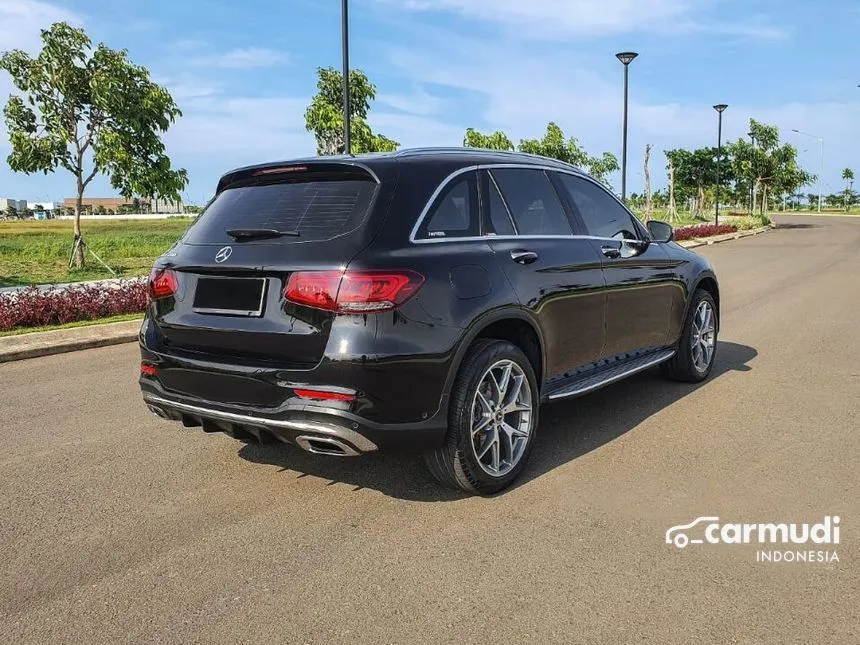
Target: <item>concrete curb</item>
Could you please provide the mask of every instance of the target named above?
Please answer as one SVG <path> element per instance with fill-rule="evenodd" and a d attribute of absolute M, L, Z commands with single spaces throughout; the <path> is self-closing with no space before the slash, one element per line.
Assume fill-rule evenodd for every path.
<path fill-rule="evenodd" d="M 0 337 L 0 363 L 112 345 L 137 341 L 141 320 L 132 320 L 114 323 L 96 324 L 74 328 L 21 334 L 16 336 Z"/>
<path fill-rule="evenodd" d="M 694 238 L 690 240 L 686 240 L 678 243 L 682 247 L 690 249 L 722 242 L 726 241 L 739 239 L 760 234 L 776 227 L 774 224 L 763 227 L 716 236 L 708 238 Z"/>

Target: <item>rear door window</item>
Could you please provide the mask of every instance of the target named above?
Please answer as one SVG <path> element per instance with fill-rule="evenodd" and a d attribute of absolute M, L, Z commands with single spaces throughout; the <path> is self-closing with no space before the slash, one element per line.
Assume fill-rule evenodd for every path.
<path fill-rule="evenodd" d="M 437 239 L 478 236 L 477 184 L 474 170 L 456 178 L 448 184 L 437 198 L 418 230 L 417 239 Z"/>
<path fill-rule="evenodd" d="M 561 235 L 568 236 L 572 234 L 571 226 L 554 187 L 542 169 L 499 168 L 490 171 L 498 187 L 512 217 L 519 235 Z"/>
<path fill-rule="evenodd" d="M 298 232 L 298 236 L 270 237 L 246 241 L 242 244 L 264 243 L 269 244 L 327 240 L 353 231 L 361 225 L 367 216 L 377 185 L 372 180 L 351 179 L 347 180 L 326 180 L 241 186 L 227 189 L 218 194 L 188 231 L 185 242 L 191 244 L 226 244 L 236 242 L 226 231 L 234 229 L 269 229 Z"/>

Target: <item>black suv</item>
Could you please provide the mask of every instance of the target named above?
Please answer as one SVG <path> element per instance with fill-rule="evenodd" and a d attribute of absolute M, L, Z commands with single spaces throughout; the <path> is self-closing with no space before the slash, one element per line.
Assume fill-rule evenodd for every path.
<path fill-rule="evenodd" d="M 159 416 L 250 441 L 281 440 L 322 455 L 352 456 L 383 449 L 406 448 L 424 451 L 429 468 L 441 482 L 479 494 L 502 490 L 519 475 L 535 442 L 540 404 L 583 394 L 657 364 L 672 379 L 695 382 L 705 379 L 713 367 L 719 316 L 719 287 L 708 261 L 674 243 L 669 225 L 651 221 L 646 228 L 605 188 L 575 167 L 543 157 L 462 148 L 405 150 L 386 154 L 313 158 L 241 168 L 222 176 L 213 200 L 177 244 L 157 261 L 149 280 L 150 303 L 140 332 L 142 392 L 149 409 Z"/>

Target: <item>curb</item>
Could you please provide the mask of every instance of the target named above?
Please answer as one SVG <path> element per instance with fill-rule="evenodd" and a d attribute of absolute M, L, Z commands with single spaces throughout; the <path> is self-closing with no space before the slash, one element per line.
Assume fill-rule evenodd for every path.
<path fill-rule="evenodd" d="M 686 240 L 678 243 L 682 247 L 690 249 L 731 240 L 735 240 L 760 234 L 776 227 L 772 224 L 760 228 L 743 231 L 739 231 L 709 238 L 694 238 L 690 240 Z"/>
<path fill-rule="evenodd" d="M 136 342 L 142 320 L 132 320 L 114 323 L 97 324 L 69 329 L 27 333 L 16 336 L 0 337 L 0 363 L 39 357 L 112 345 Z"/>

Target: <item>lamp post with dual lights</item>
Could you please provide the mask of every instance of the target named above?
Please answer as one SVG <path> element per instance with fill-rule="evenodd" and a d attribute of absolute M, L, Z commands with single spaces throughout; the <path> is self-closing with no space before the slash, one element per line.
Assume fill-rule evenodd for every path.
<path fill-rule="evenodd" d="M 627 162 L 628 111 L 628 80 L 629 64 L 639 55 L 634 52 L 621 52 L 616 54 L 616 57 L 624 66 L 623 130 L 622 155 L 622 181 L 621 196 L 622 202 L 626 202 L 626 184 Z"/>
<path fill-rule="evenodd" d="M 721 144 L 722 116 L 723 112 L 727 109 L 728 105 L 724 104 L 717 104 L 712 107 L 718 112 L 718 139 L 717 160 L 716 177 L 717 175 L 716 190 L 715 219 L 715 225 L 719 224 L 720 193 L 721 175 Z"/>
<path fill-rule="evenodd" d="M 820 147 L 820 172 L 818 182 L 819 191 L 818 206 L 818 211 L 820 214 L 822 207 L 823 176 L 824 172 L 824 139 L 815 135 L 804 132 L 797 129 L 792 129 L 792 132 L 818 140 Z"/>

